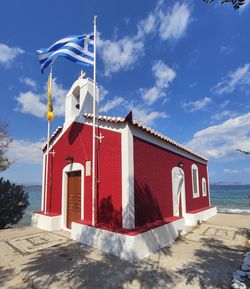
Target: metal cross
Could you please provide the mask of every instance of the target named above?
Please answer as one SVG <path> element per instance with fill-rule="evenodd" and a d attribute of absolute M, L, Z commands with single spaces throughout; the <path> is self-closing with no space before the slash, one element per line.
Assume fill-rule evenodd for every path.
<path fill-rule="evenodd" d="M 100 133 L 100 135 L 95 137 L 100 141 L 98 142 L 102 143 L 102 139 L 105 137 Z"/>

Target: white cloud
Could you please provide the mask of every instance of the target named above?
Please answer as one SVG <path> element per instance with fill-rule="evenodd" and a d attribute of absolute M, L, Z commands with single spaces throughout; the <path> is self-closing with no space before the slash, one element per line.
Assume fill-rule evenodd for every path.
<path fill-rule="evenodd" d="M 45 85 L 43 93 L 39 94 L 37 94 L 31 91 L 25 92 L 20 93 L 16 98 L 16 99 L 18 103 L 18 110 L 19 110 L 24 113 L 29 113 L 39 117 L 44 117 L 47 111 L 47 85 Z M 62 85 L 57 83 L 56 79 L 55 77 L 52 81 L 52 98 L 55 115 L 56 116 L 62 116 L 64 115 L 65 107 L 65 99 L 67 92 L 62 86 Z"/>
<path fill-rule="evenodd" d="M 114 98 L 106 102 L 99 110 L 99 112 L 103 112 L 105 113 L 119 106 L 124 108 L 128 111 L 132 110 L 134 119 L 143 123 L 144 124 L 149 125 L 153 125 L 156 119 L 163 118 L 167 118 L 168 116 L 165 112 L 155 111 L 141 104 L 139 105 L 137 104 L 133 101 L 128 101 L 122 97 L 114 97 Z"/>
<path fill-rule="evenodd" d="M 141 122 L 146 125 L 153 125 L 156 119 L 170 117 L 165 112 L 155 111 L 152 110 L 148 108 L 146 108 L 142 105 L 136 105 L 132 102 L 131 102 L 126 106 L 128 110 L 132 110 L 133 114 L 133 118 L 138 121 Z"/>
<path fill-rule="evenodd" d="M 226 46 L 224 45 L 220 47 L 220 52 L 225 55 L 228 55 L 232 53 L 233 52 L 233 48 L 230 46 Z"/>
<path fill-rule="evenodd" d="M 142 38 L 147 34 L 154 32 L 156 30 L 157 24 L 156 13 L 154 12 L 152 13 L 150 13 L 146 19 L 140 21 L 137 28 L 137 34 L 136 38 L 142 39 L 140 38 Z"/>
<path fill-rule="evenodd" d="M 153 11 L 148 14 L 146 18 L 138 22 L 136 33 L 132 36 L 126 36 L 120 39 L 106 40 L 99 35 L 98 40 L 98 49 L 105 66 L 104 74 L 107 76 L 122 70 L 127 70 L 133 68 L 138 59 L 144 55 L 144 51 L 146 36 L 150 34 L 157 36 L 159 35 L 162 40 L 180 39 L 185 33 L 191 16 L 191 11 L 187 4 L 178 2 L 171 8 L 169 8 L 165 13 L 163 10 L 164 1 L 158 1 L 158 3 Z"/>
<path fill-rule="evenodd" d="M 235 112 L 228 110 L 224 110 L 224 111 L 217 113 L 213 115 L 212 115 L 211 119 L 217 121 L 224 119 L 228 117 L 236 117 L 238 114 Z"/>
<path fill-rule="evenodd" d="M 111 110 L 120 105 L 125 103 L 125 99 L 121 97 L 115 97 L 111 100 L 108 100 L 99 110 L 99 112 L 103 112 L 105 113 Z"/>
<path fill-rule="evenodd" d="M 242 174 L 246 173 L 248 174 L 250 173 L 250 169 L 249 168 L 237 169 L 227 169 L 227 168 L 223 170 L 225 172 L 223 173 L 230 174 L 240 174 L 244 173 Z"/>
<path fill-rule="evenodd" d="M 58 83 L 56 79 L 57 78 L 53 78 L 52 83 L 52 92 L 53 104 L 55 115 L 56 116 L 64 116 L 65 110 L 65 101 L 66 95 L 68 91 L 67 90 L 63 88 L 62 84 Z M 47 83 L 44 88 L 45 92 L 45 97 L 47 101 Z"/>
<path fill-rule="evenodd" d="M 101 38 L 99 34 L 98 39 L 98 44 L 100 53 L 105 66 L 105 75 L 108 76 L 121 70 L 125 70 L 133 68 L 134 65 L 138 59 L 144 55 L 144 44 L 146 35 L 155 31 L 157 23 L 156 20 L 156 11 L 151 12 L 145 19 L 141 20 L 138 24 L 136 33 L 132 36 L 126 36 L 120 39 L 110 40 L 106 40 Z"/>
<path fill-rule="evenodd" d="M 144 44 L 142 40 L 127 36 L 121 39 L 113 41 L 109 40 L 106 40 L 99 38 L 98 42 L 99 50 L 105 66 L 105 76 L 109 76 L 113 73 L 117 72 L 121 70 L 126 70 L 132 67 L 136 62 L 139 57 L 143 55 L 144 51 Z"/>
<path fill-rule="evenodd" d="M 37 87 L 37 85 L 36 81 L 35 81 L 32 79 L 28 77 L 23 77 L 25 78 L 20 78 L 20 81 L 30 87 L 34 89 L 38 88 Z"/>
<path fill-rule="evenodd" d="M 211 102 L 212 101 L 211 98 L 207 97 L 204 98 L 196 101 L 192 101 L 183 103 L 184 110 L 185 108 L 186 110 L 191 112 L 201 110 L 206 108 Z"/>
<path fill-rule="evenodd" d="M 160 60 L 159 60 L 153 65 L 152 70 L 153 74 L 155 78 L 155 86 L 148 89 L 140 89 L 141 94 L 143 99 L 146 103 L 146 104 L 150 105 L 152 104 L 159 99 L 166 96 L 166 90 L 169 86 L 176 76 L 176 72 L 162 61 Z"/>
<path fill-rule="evenodd" d="M 250 0 L 246 0 L 244 6 L 243 4 L 239 10 L 240 13 L 244 12 L 249 5 L 250 4 Z"/>
<path fill-rule="evenodd" d="M 100 98 L 99 96 L 100 100 L 101 102 L 106 96 L 109 92 L 108 93 L 108 89 L 107 91 L 102 85 L 99 85 L 99 94 Z"/>
<path fill-rule="evenodd" d="M 169 9 L 166 14 L 160 10 L 159 14 L 160 24 L 159 30 L 161 39 L 165 40 L 169 39 L 173 39 L 175 40 L 180 38 L 184 36 L 189 23 L 191 18 L 191 13 L 190 8 L 189 8 L 187 3 L 184 3 L 176 2 L 172 9 Z"/>
<path fill-rule="evenodd" d="M 230 119 L 218 125 L 208 127 L 208 128 L 201 130 L 194 134 L 193 139 L 187 143 L 187 146 L 196 151 L 201 153 L 209 158 L 216 159 L 233 159 L 241 156 L 241 154 L 235 150 L 240 149 L 248 151 L 250 150 L 250 113 L 248 113 L 238 117 Z"/>
<path fill-rule="evenodd" d="M 42 146 L 44 145 L 44 141 L 30 142 L 32 141 L 22 140 L 13 140 L 10 144 L 7 152 L 7 156 L 10 160 L 15 162 L 17 164 L 41 164 L 42 162 Z"/>
<path fill-rule="evenodd" d="M 16 99 L 18 103 L 18 110 L 19 110 L 24 113 L 29 113 L 39 117 L 44 117 L 46 112 L 46 104 L 42 101 L 43 97 L 41 95 L 33 93 L 34 92 L 29 91 L 28 92 L 20 93 L 18 97 Z"/>
<path fill-rule="evenodd" d="M 234 92 L 236 88 L 239 88 L 244 90 L 250 87 L 250 64 L 248 63 L 238 68 L 234 71 L 228 73 L 226 77 L 221 81 L 216 84 L 211 90 L 220 95 L 226 93 L 230 93 Z"/>
<path fill-rule="evenodd" d="M 0 44 L 0 64 L 7 64 L 7 65 L 11 63 L 16 57 L 24 52 L 21 48 L 17 47 L 9 47 L 8 45 L 1 43 Z"/>
<path fill-rule="evenodd" d="M 231 102 L 229 100 L 225 100 L 224 102 L 220 104 L 221 109 L 222 108 L 224 108 Z"/>

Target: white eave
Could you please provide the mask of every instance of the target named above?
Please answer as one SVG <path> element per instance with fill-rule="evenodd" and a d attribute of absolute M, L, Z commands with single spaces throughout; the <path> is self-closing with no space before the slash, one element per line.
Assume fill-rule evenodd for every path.
<path fill-rule="evenodd" d="M 196 153 L 186 147 L 167 137 L 155 130 L 147 126 L 146 126 L 139 122 L 135 120 L 132 120 L 131 124 L 148 133 L 172 145 L 193 155 L 203 160 L 207 161 L 209 160 L 199 154 Z M 124 118 L 119 117 L 103 116 L 100 115 L 96 116 L 96 119 L 100 121 L 115 123 L 125 123 L 128 121 Z M 87 113 L 83 115 L 86 118 L 91 119 L 93 118 L 93 114 Z"/>
<path fill-rule="evenodd" d="M 52 135 L 51 134 L 50 140 L 49 142 L 51 143 L 53 141 L 59 136 L 62 131 L 63 127 L 62 126 L 58 126 L 57 128 Z M 47 141 L 42 148 L 42 151 L 46 151 L 47 143 Z"/>

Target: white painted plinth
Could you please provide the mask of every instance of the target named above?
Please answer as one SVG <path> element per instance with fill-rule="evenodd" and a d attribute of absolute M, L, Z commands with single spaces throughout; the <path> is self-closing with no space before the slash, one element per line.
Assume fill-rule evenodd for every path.
<path fill-rule="evenodd" d="M 203 221 L 208 219 L 212 217 L 217 214 L 217 207 L 212 207 L 210 208 L 202 211 L 195 214 L 193 214 L 187 213 L 185 216 L 185 221 L 186 225 L 191 226 L 192 226 L 196 225 L 198 221 Z"/>
<path fill-rule="evenodd" d="M 72 239 L 95 248 L 114 255 L 129 261 L 133 261 L 141 259 L 151 254 L 172 243 L 177 237 L 180 232 L 181 231 L 185 230 L 185 221 L 183 218 L 173 222 L 150 230 L 141 234 L 133 236 L 117 233 L 97 228 L 92 227 L 77 223 L 72 222 L 71 237 Z"/>
<path fill-rule="evenodd" d="M 32 226 L 34 226 L 44 230 L 51 231 L 58 230 L 62 228 L 62 219 L 61 215 L 57 216 L 50 216 L 37 213 L 33 213 L 32 216 L 32 222 L 31 220 Z"/>

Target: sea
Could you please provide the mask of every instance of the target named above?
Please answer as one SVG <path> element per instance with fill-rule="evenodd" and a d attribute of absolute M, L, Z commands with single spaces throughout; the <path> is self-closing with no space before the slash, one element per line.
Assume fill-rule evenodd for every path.
<path fill-rule="evenodd" d="M 218 212 L 229 213 L 250 214 L 250 185 L 211 185 L 210 188 L 211 203 L 213 206 L 217 206 Z M 24 187 L 24 189 L 29 195 L 29 200 L 30 204 L 26 210 L 22 220 L 17 224 L 12 227 L 18 227 L 29 226 L 31 223 L 31 216 L 32 212 L 37 211 L 41 209 L 41 186 L 36 186 L 32 187 L 30 186 L 28 187 Z"/>

